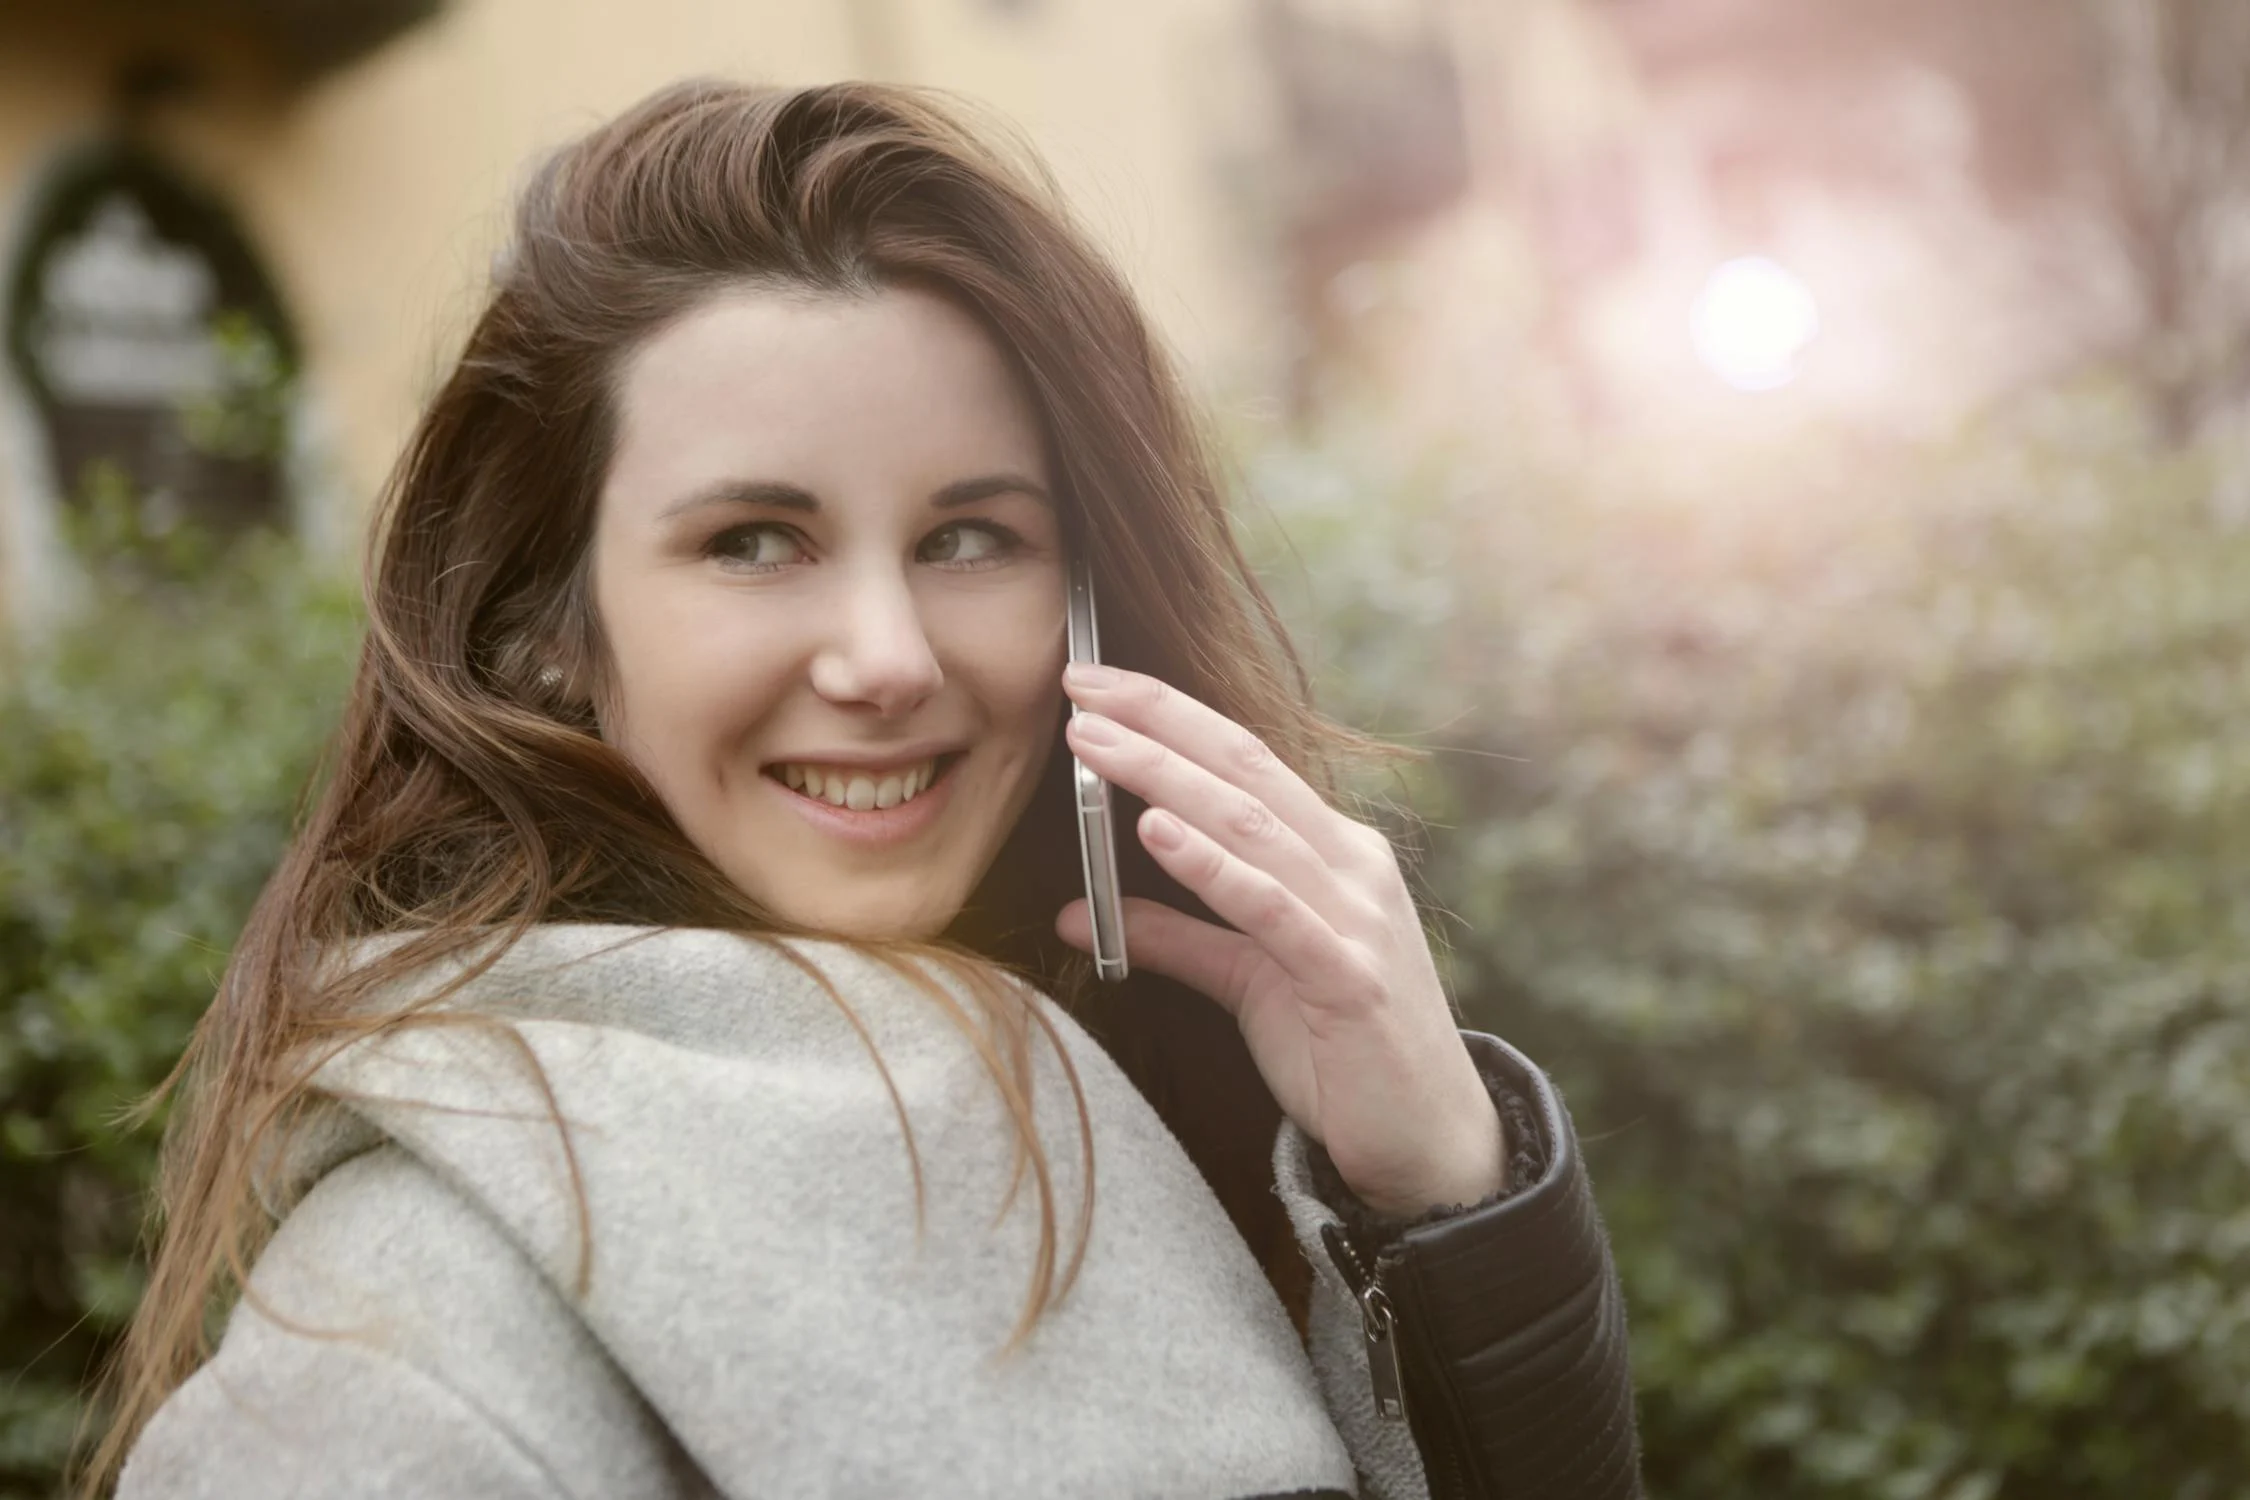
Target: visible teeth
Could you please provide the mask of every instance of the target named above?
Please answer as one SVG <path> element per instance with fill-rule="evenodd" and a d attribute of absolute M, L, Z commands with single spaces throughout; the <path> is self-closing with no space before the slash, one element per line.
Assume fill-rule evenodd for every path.
<path fill-rule="evenodd" d="M 937 766 L 933 759 L 911 769 L 877 779 L 869 775 L 799 763 L 783 763 L 778 769 L 779 778 L 790 788 L 834 805 L 859 810 L 894 807 L 912 799 L 933 785 Z"/>

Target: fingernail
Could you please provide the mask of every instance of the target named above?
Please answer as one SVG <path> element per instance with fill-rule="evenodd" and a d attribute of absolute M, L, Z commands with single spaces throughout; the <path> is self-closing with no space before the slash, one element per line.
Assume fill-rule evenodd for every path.
<path fill-rule="evenodd" d="M 1097 714 L 1080 713 L 1073 715 L 1072 724 L 1077 737 L 1088 743 L 1098 745 L 1111 745 L 1118 742 L 1118 727 L 1111 721 Z"/>
<path fill-rule="evenodd" d="M 1141 821 L 1141 833 L 1145 842 L 1154 849 L 1167 850 L 1178 847 L 1182 840 L 1182 829 L 1178 820 L 1168 813 L 1152 809 Z"/>
<path fill-rule="evenodd" d="M 1105 665 L 1073 662 L 1066 667 L 1064 679 L 1068 686 L 1095 689 L 1115 687 L 1119 679 L 1118 670 Z"/>

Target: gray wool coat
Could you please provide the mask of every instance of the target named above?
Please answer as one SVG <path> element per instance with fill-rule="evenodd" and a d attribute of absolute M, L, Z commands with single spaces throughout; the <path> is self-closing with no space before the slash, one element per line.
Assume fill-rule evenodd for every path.
<path fill-rule="evenodd" d="M 257 1500 L 296 1497 L 1077 1496 L 1246 1497 L 1354 1493 L 1381 1500 L 1427 1495 L 1407 1426 L 1375 1418 L 1358 1308 L 1318 1242 L 1334 1211 L 1310 1186 L 1304 1136 L 1285 1120 L 1274 1148 L 1275 1183 L 1316 1276 L 1308 1349 L 1196 1166 L 1100 1046 L 1048 998 L 1038 997 L 1087 1095 L 1098 1195 L 1078 1280 L 1012 1361 L 995 1359 L 1021 1311 L 1040 1231 L 1029 1172 L 1010 1194 L 1013 1129 L 971 1044 L 921 991 L 845 947 L 797 942 L 849 1000 L 900 1091 L 921 1159 L 923 1224 L 895 1106 L 849 1016 L 769 943 L 704 930 L 542 926 L 448 1005 L 507 1019 L 544 1068 L 567 1120 L 593 1229 L 583 1289 L 570 1163 L 519 1054 L 482 1031 L 418 1029 L 357 1046 L 328 1063 L 318 1083 L 333 1103 L 262 1183 L 281 1222 L 214 1357 L 161 1408 L 128 1457 L 120 1500 Z M 1053 1169 L 1060 1270 L 1071 1252 L 1082 1182 L 1077 1113 L 1055 1049 L 1038 1044 L 1034 1105 Z"/>

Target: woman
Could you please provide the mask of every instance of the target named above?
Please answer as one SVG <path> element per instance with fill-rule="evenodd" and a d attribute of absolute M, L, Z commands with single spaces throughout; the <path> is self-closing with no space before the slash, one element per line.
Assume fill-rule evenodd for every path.
<path fill-rule="evenodd" d="M 528 186 L 491 298 L 386 492 L 363 662 L 324 788 L 250 922 L 188 1056 L 161 1189 L 168 1227 L 116 1381 L 118 1420 L 87 1476 L 129 1495 L 1627 1495 L 1638 1489 L 1621 1302 L 1566 1115 L 1535 1068 L 1493 1038 L 1458 1032 L 1393 851 L 1323 796 L 1339 758 L 1372 748 L 1324 723 L 1230 534 L 1207 456 L 1129 294 L 1056 209 L 1049 188 L 915 93 L 860 84 L 783 93 L 700 82 L 672 87 L 558 153 Z M 1091 985 L 1067 772 L 1072 751 L 1143 809 L 1122 852 L 1133 978 Z M 1080 552 L 1100 579 L 1109 670 L 1064 673 L 1063 576 Z M 243 1288 L 215 1354 L 202 1341 L 207 1309 Z M 1057 1202 L 1078 1202 L 1062 1273 Z"/>

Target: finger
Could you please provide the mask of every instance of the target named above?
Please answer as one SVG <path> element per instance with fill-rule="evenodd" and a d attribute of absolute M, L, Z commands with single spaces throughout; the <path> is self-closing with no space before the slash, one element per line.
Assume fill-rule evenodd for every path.
<path fill-rule="evenodd" d="M 1308 995 L 1331 993 L 1337 974 L 1357 971 L 1338 933 L 1292 890 L 1269 873 L 1232 854 L 1208 836 L 1163 809 L 1151 808 L 1138 821 L 1139 836 L 1159 865 L 1257 947 L 1261 954 Z"/>
<path fill-rule="evenodd" d="M 1241 859 L 1273 875 L 1332 923 L 1352 924 L 1355 896 L 1343 888 L 1336 870 L 1254 794 L 1223 779 L 1148 736 L 1090 711 L 1073 717 L 1067 731 L 1072 749 L 1096 774 L 1183 819 Z"/>
<path fill-rule="evenodd" d="M 1200 701 L 1155 677 L 1118 668 L 1074 666 L 1065 675 L 1065 689 L 1076 705 L 1101 714 L 1177 752 L 1183 758 L 1259 800 L 1325 862 L 1333 866 L 1356 865 L 1367 853 L 1369 829 L 1336 809 L 1274 753 L 1256 734 Z"/>
<path fill-rule="evenodd" d="M 1123 902 L 1128 960 L 1133 968 L 1170 977 L 1211 998 L 1238 1018 L 1262 959 L 1256 944 L 1244 935 L 1189 916 L 1167 905 L 1133 896 Z M 1057 932 L 1069 945 L 1091 953 L 1093 945 L 1089 907 L 1082 897 L 1063 908 L 1057 919 Z"/>

